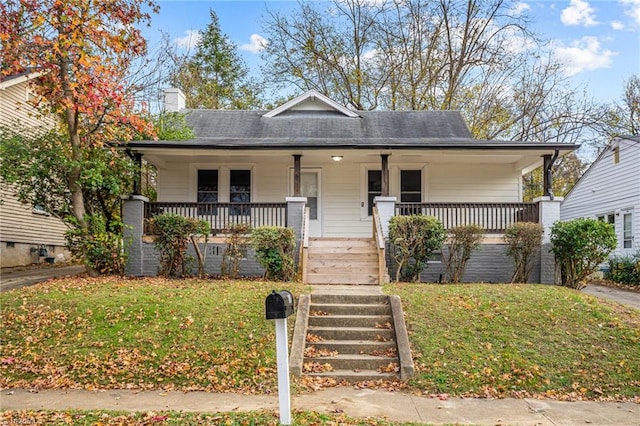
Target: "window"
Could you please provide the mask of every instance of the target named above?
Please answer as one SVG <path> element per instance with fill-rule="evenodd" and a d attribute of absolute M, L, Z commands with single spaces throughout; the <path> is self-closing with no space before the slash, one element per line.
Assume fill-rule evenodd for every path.
<path fill-rule="evenodd" d="M 374 198 L 381 195 L 382 177 L 381 170 L 368 170 L 368 174 L 367 178 L 368 182 L 368 216 L 372 216 L 373 212 Z"/>
<path fill-rule="evenodd" d="M 422 201 L 422 178 L 420 170 L 401 170 L 401 185 L 400 202 L 413 202 L 418 203 Z"/>
<path fill-rule="evenodd" d="M 251 203 L 251 170 L 230 170 L 230 203 Z M 245 215 L 250 215 L 250 206 L 232 206 L 230 209 L 230 215 L 234 216 Z"/>
<path fill-rule="evenodd" d="M 218 202 L 218 170 L 198 170 L 197 203 L 214 203 Z M 217 215 L 217 208 L 209 206 L 198 207 L 198 215 Z"/>
<path fill-rule="evenodd" d="M 607 213 L 609 214 L 605 214 L 597 216 L 597 219 L 601 221 L 604 221 L 610 224 L 615 225 L 615 217 L 614 213 Z"/>
<path fill-rule="evenodd" d="M 633 238 L 632 231 L 632 213 L 625 213 L 623 216 L 623 248 L 628 249 L 632 248 L 632 242 Z"/>

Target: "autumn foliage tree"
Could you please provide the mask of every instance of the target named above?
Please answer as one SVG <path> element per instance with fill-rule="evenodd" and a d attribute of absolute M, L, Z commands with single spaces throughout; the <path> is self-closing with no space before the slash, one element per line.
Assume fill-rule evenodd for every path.
<path fill-rule="evenodd" d="M 146 43 L 138 27 L 150 20 L 150 14 L 158 10 L 153 0 L 5 0 L 0 5 L 0 60 L 2 77 L 12 76 L 34 71 L 41 75 L 33 81 L 31 89 L 35 97 L 34 104 L 43 114 L 52 115 L 59 119 L 58 133 L 63 136 L 63 151 L 66 158 L 63 184 L 68 192 L 70 218 L 65 218 L 81 235 L 89 236 L 91 223 L 87 186 L 93 180 L 85 174 L 85 166 L 96 160 L 89 154 L 93 150 L 105 148 L 112 141 L 128 141 L 137 133 L 154 134 L 144 115 L 137 112 L 124 79 L 132 60 L 144 54 L 146 49 Z M 114 151 L 113 156 L 122 155 Z"/>

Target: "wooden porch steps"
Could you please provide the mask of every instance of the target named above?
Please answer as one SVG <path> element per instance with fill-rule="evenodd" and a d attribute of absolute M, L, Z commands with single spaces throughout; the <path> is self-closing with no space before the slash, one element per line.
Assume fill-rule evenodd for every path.
<path fill-rule="evenodd" d="M 307 283 L 320 285 L 335 284 L 370 285 L 379 285 L 378 268 L 378 252 L 373 238 L 309 238 L 307 269 Z"/>

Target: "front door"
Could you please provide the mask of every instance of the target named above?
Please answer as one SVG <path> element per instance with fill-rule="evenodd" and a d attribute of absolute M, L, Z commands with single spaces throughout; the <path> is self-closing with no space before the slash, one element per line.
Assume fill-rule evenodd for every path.
<path fill-rule="evenodd" d="M 302 169 L 300 179 L 300 195 L 307 198 L 307 206 L 309 209 L 309 235 L 312 237 L 318 237 L 322 236 L 322 212 L 321 189 L 321 173 L 320 169 Z M 290 193 L 293 193 L 293 173 L 292 171 L 290 182 L 291 180 L 291 186 Z"/>
<path fill-rule="evenodd" d="M 634 240 L 633 229 L 634 231 L 633 221 L 634 219 L 632 210 L 623 210 L 620 215 L 622 219 L 622 243 L 621 252 L 622 256 L 630 256 L 634 254 L 637 250 L 634 246 Z"/>

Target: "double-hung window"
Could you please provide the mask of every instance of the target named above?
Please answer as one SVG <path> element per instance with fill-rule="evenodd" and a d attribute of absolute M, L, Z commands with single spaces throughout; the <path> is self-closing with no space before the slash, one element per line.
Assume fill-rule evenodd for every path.
<path fill-rule="evenodd" d="M 219 189 L 218 184 L 218 170 L 198 170 L 197 197 L 197 203 L 218 203 L 218 193 Z M 214 206 L 198 206 L 198 215 L 217 215 L 217 210 Z"/>
<path fill-rule="evenodd" d="M 401 170 L 400 195 L 400 201 L 403 202 L 420 203 L 422 200 L 422 175 L 421 170 Z"/>
<path fill-rule="evenodd" d="M 373 214 L 374 198 L 381 195 L 382 183 L 382 174 L 381 170 L 367 170 L 367 182 L 368 210 L 368 216 L 372 216 Z"/>
<path fill-rule="evenodd" d="M 247 204 L 251 202 L 251 170 L 230 170 L 230 180 L 229 199 L 231 203 L 240 203 Z M 250 215 L 250 208 L 248 205 L 242 206 L 236 206 L 231 206 L 230 213 L 231 216 Z"/>

